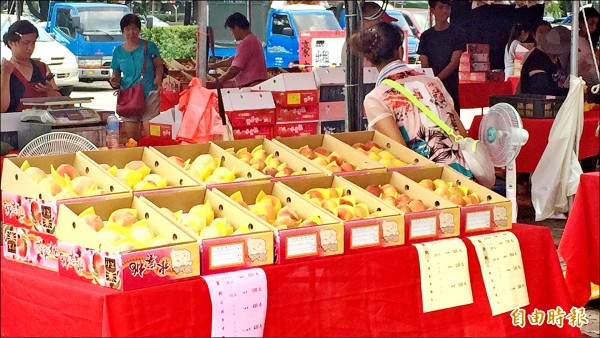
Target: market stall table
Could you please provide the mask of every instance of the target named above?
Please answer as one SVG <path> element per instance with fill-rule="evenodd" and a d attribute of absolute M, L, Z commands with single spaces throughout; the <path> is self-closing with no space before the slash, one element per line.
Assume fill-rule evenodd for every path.
<path fill-rule="evenodd" d="M 529 138 L 526 144 L 522 146 L 519 155 L 516 160 L 516 168 L 518 172 L 533 173 L 545 149 L 548 142 L 548 138 L 554 119 L 552 118 L 522 118 L 523 126 L 529 133 Z M 600 145 L 598 137 L 595 134 L 600 115 L 600 111 L 589 111 L 584 114 L 584 122 L 583 129 L 580 141 L 579 155 L 579 159 L 594 156 L 598 154 L 600 150 Z M 479 127 L 483 115 L 475 115 L 467 136 L 478 139 Z"/>
<path fill-rule="evenodd" d="M 581 174 L 580 182 L 559 246 L 559 252 L 566 264 L 566 282 L 573 301 L 578 306 L 582 306 L 589 300 L 591 292 L 591 283 L 600 284 L 599 255 L 599 246 L 600 214 L 599 210 L 600 172 Z"/>
<path fill-rule="evenodd" d="M 488 81 L 484 82 L 472 81 L 459 81 L 459 97 L 461 109 L 480 108 L 489 107 L 489 96 L 502 95 L 512 95 L 514 91 L 510 82 L 496 82 Z"/>
<path fill-rule="evenodd" d="M 326 258 L 307 262 L 265 267 L 268 284 L 268 305 L 264 336 L 380 336 L 384 335 L 433 336 L 505 336 L 513 335 L 535 336 L 579 335 L 581 330 L 566 323 L 561 327 L 549 324 L 538 326 L 527 323 L 524 328 L 514 326 L 509 312 L 492 317 L 474 247 L 469 240 L 464 239 L 467 248 L 474 304 L 426 313 L 422 313 L 422 307 L 418 257 L 416 249 L 410 245 Z M 97 336 L 101 335 L 130 336 L 154 335 L 207 336 L 211 334 L 211 304 L 207 285 L 201 277 L 156 287 L 121 292 L 64 278 L 52 272 L 2 259 L 1 272 L 2 336 L 25 336 Z M 516 224 L 513 231 L 520 243 L 530 303 L 524 310 L 529 314 L 535 309 L 546 312 L 559 306 L 568 313 L 572 307 L 549 228 Z"/>

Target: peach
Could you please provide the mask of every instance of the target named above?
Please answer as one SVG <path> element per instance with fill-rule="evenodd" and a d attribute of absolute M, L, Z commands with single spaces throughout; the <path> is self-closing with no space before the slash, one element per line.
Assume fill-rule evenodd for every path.
<path fill-rule="evenodd" d="M 95 214 L 90 214 L 83 216 L 82 219 L 86 224 L 96 231 L 100 230 L 104 227 L 104 223 L 100 217 L 101 216 L 99 216 Z"/>
<path fill-rule="evenodd" d="M 292 168 L 288 167 L 284 167 L 281 172 L 283 172 L 283 175 L 286 176 L 291 176 L 294 172 Z"/>
<path fill-rule="evenodd" d="M 396 197 L 397 201 L 397 205 L 405 205 L 411 202 L 412 200 L 413 199 L 409 196 L 405 194 L 400 194 Z"/>
<path fill-rule="evenodd" d="M 318 157 L 311 160 L 316 164 L 322 166 L 327 166 L 329 163 L 326 158 L 322 157 Z"/>
<path fill-rule="evenodd" d="M 311 149 L 307 147 L 303 147 L 298 150 L 300 154 L 307 158 L 311 160 L 316 158 L 316 156 L 315 152 Z"/>
<path fill-rule="evenodd" d="M 29 167 L 23 172 L 26 174 L 30 177 L 37 183 L 41 181 L 43 179 L 47 177 L 47 175 L 44 171 L 37 167 Z"/>
<path fill-rule="evenodd" d="M 340 164 L 340 169 L 343 171 L 354 171 L 355 169 L 354 165 L 348 162 L 347 162 Z"/>
<path fill-rule="evenodd" d="M 387 195 L 389 196 L 384 196 L 382 199 L 385 203 L 389 205 L 394 206 L 398 203 L 397 199 L 393 196 L 391 196 Z"/>
<path fill-rule="evenodd" d="M 331 199 L 326 199 L 321 201 L 321 207 L 326 210 L 331 211 L 329 212 L 335 213 L 336 208 L 340 205 L 340 203 L 339 199 L 329 198 Z"/>
<path fill-rule="evenodd" d="M 98 165 L 102 168 L 102 169 L 107 170 L 111 168 L 112 167 L 108 164 L 104 163 Z"/>
<path fill-rule="evenodd" d="M 336 216 L 340 218 L 345 221 L 351 220 L 355 217 L 354 213 L 354 209 L 353 206 L 352 206 L 344 204 L 339 206 L 335 209 L 336 213 L 335 211 Z"/>
<path fill-rule="evenodd" d="M 423 202 L 419 199 L 415 199 L 410 202 L 409 202 L 407 206 L 412 210 L 416 212 L 418 212 L 425 211 L 427 208 Z"/>
<path fill-rule="evenodd" d="M 264 170 L 266 168 L 266 164 L 263 159 L 259 158 L 254 158 L 250 161 L 250 165 L 254 168 L 260 171 Z"/>
<path fill-rule="evenodd" d="M 368 150 L 363 143 L 357 142 L 359 143 L 355 143 L 351 146 L 355 149 L 359 149 Z"/>
<path fill-rule="evenodd" d="M 466 205 L 466 201 L 461 196 L 457 194 L 452 194 L 448 199 L 449 201 L 453 203 L 461 206 L 465 206 Z"/>
<path fill-rule="evenodd" d="M 374 147 L 378 149 L 381 149 L 381 147 L 375 142 L 371 140 L 367 142 L 366 142 L 364 146 L 364 147 L 366 150 L 370 150 Z"/>
<path fill-rule="evenodd" d="M 443 187 L 440 187 L 434 190 L 435 193 L 447 199 L 449 199 L 451 195 L 447 188 Z"/>
<path fill-rule="evenodd" d="M 383 184 L 385 185 L 381 186 L 382 194 L 385 196 L 392 196 L 396 197 L 398 195 L 398 191 L 396 187 L 390 184 Z"/>
<path fill-rule="evenodd" d="M 401 211 L 406 214 L 406 213 L 410 213 L 414 211 L 407 205 L 405 205 L 399 208 L 400 210 Z"/>
<path fill-rule="evenodd" d="M 124 168 L 133 170 L 137 170 L 145 166 L 145 163 L 143 161 L 137 160 L 135 161 L 131 161 L 126 164 Z"/>
<path fill-rule="evenodd" d="M 436 188 L 436 189 L 442 187 L 447 188 L 445 189 L 449 189 L 453 186 L 452 185 L 451 183 L 441 179 L 435 179 L 433 182 Z"/>
<path fill-rule="evenodd" d="M 342 196 L 339 200 L 340 205 L 343 204 L 349 205 L 353 206 L 356 205 L 356 198 L 353 196 Z"/>
<path fill-rule="evenodd" d="M 251 153 L 247 152 L 246 152 L 238 155 L 238 158 L 244 162 L 248 164 L 250 163 L 250 162 L 253 158 Z"/>
<path fill-rule="evenodd" d="M 64 177 L 65 173 L 70 179 L 73 179 L 79 176 L 79 174 L 77 170 L 71 165 L 67 164 L 61 164 L 56 170 L 57 174 L 61 177 Z"/>
<path fill-rule="evenodd" d="M 22 238 L 18 238 L 17 241 L 17 252 L 20 257 L 26 257 L 28 249 L 28 241 L 25 239 L 24 241 Z"/>
<path fill-rule="evenodd" d="M 269 166 L 265 168 L 264 168 L 263 172 L 267 175 L 275 177 L 279 172 L 276 168 Z"/>
<path fill-rule="evenodd" d="M 114 212 L 111 216 L 112 216 L 112 221 L 117 224 L 124 227 L 128 227 L 132 225 L 138 221 L 137 217 L 130 210 L 126 209 L 122 210 L 118 210 Z"/>
<path fill-rule="evenodd" d="M 161 176 L 157 174 L 150 174 L 143 178 L 145 179 L 143 180 L 154 183 L 155 186 L 159 188 L 166 188 L 168 183 L 167 183 L 166 179 Z"/>
<path fill-rule="evenodd" d="M 318 225 L 318 223 L 312 220 L 306 220 L 302 222 L 297 226 L 300 227 L 305 227 Z"/>
<path fill-rule="evenodd" d="M 452 187 L 448 189 L 448 190 L 451 195 L 457 195 L 461 197 L 462 197 L 466 196 L 465 192 L 461 189 L 457 187 Z"/>
<path fill-rule="evenodd" d="M 286 227 L 282 229 L 292 228 L 296 227 L 295 220 L 290 217 L 290 215 L 285 215 L 281 216 L 278 216 L 275 220 L 272 225 L 277 228 L 282 226 Z"/>
<path fill-rule="evenodd" d="M 267 222 L 272 223 L 274 222 L 277 217 L 277 212 L 274 207 L 270 203 L 266 202 L 256 203 L 251 209 L 251 212 L 267 221 Z"/>
<path fill-rule="evenodd" d="M 268 154 L 263 148 L 252 153 L 252 157 L 255 159 L 260 159 L 264 161 L 268 156 Z"/>
<path fill-rule="evenodd" d="M 177 156 L 170 156 L 169 159 L 170 160 L 179 166 L 183 168 L 185 168 L 185 161 L 181 158 Z"/>
<path fill-rule="evenodd" d="M 305 195 L 307 195 L 308 199 L 312 199 L 315 198 L 321 201 L 325 198 L 326 198 L 324 193 L 323 191 L 318 189 L 319 188 L 314 188 L 316 189 L 311 189 L 306 192 Z"/>
<path fill-rule="evenodd" d="M 79 176 L 72 180 L 71 185 L 73 190 L 76 194 L 80 196 L 84 196 L 88 195 L 87 192 L 95 185 L 92 179 L 86 176 Z"/>
<path fill-rule="evenodd" d="M 476 205 L 480 203 L 478 197 L 475 195 L 471 194 L 464 197 L 464 198 L 467 205 L 470 204 Z"/>
<path fill-rule="evenodd" d="M 366 217 L 369 216 L 369 211 L 367 205 L 363 203 L 359 203 L 354 206 L 354 211 L 355 217 L 361 219 Z"/>
<path fill-rule="evenodd" d="M 340 166 L 338 166 L 336 162 L 331 162 L 325 166 L 326 169 L 332 172 L 341 172 L 342 170 Z"/>
<path fill-rule="evenodd" d="M 382 192 L 380 187 L 375 185 L 368 185 L 365 189 L 372 194 L 378 197 L 380 196 Z"/>
<path fill-rule="evenodd" d="M 330 163 L 334 162 L 339 166 L 340 166 L 344 163 L 345 163 L 344 159 L 341 158 L 341 157 L 333 155 L 332 155 L 327 158 L 327 159 L 329 162 Z"/>
<path fill-rule="evenodd" d="M 318 154 L 322 155 L 326 157 L 330 155 L 330 151 L 322 147 L 318 147 L 314 149 L 314 152 Z"/>
<path fill-rule="evenodd" d="M 94 270 L 98 271 L 100 268 L 100 267 L 104 266 L 104 260 L 101 254 L 97 252 L 95 252 L 92 257 L 92 266 Z"/>
<path fill-rule="evenodd" d="M 420 185 L 433 191 L 436 189 L 434 182 L 430 179 L 424 179 L 420 181 L 419 184 Z"/>
<path fill-rule="evenodd" d="M 328 188 L 329 196 L 331 198 L 338 198 L 342 196 L 343 194 L 343 188 L 340 187 L 336 188 L 331 187 L 333 188 Z"/>
<path fill-rule="evenodd" d="M 279 210 L 277 217 L 289 216 L 293 221 L 297 221 L 301 218 L 295 210 L 286 205 L 286 206 Z"/>
<path fill-rule="evenodd" d="M 41 179 L 38 184 L 45 190 L 49 192 L 50 192 L 51 195 L 56 196 L 61 192 L 61 186 L 53 179 L 49 177 L 44 177 L 46 178 Z"/>

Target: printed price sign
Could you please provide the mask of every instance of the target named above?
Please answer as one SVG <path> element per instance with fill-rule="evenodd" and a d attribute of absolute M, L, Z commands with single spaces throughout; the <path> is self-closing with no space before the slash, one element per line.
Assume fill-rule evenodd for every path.
<path fill-rule="evenodd" d="M 287 104 L 290 105 L 296 105 L 301 103 L 301 94 L 299 93 L 288 93 L 287 96 Z"/>
<path fill-rule="evenodd" d="M 202 276 L 208 285 L 212 306 L 212 322 L 211 337 L 263 337 L 267 306 L 267 282 L 265 272 L 259 268 L 205 276 Z"/>

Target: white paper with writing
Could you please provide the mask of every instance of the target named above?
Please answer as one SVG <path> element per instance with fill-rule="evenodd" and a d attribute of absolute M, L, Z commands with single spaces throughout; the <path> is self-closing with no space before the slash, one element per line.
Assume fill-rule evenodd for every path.
<path fill-rule="evenodd" d="M 379 225 L 372 226 L 365 226 L 353 228 L 351 230 L 351 247 L 358 247 L 379 244 Z"/>
<path fill-rule="evenodd" d="M 437 217 L 429 217 L 425 218 L 412 219 L 411 221 L 410 238 L 419 237 L 435 235 L 436 231 Z"/>
<path fill-rule="evenodd" d="M 228 266 L 241 265 L 244 261 L 244 247 L 243 243 L 235 243 L 237 244 L 222 245 L 210 246 L 210 263 L 211 267 L 221 267 Z"/>
<path fill-rule="evenodd" d="M 417 249 L 419 257 L 423 308 L 423 312 L 429 312 L 473 303 L 473 298 L 472 294 L 468 264 L 467 250 L 463 240 L 456 238 L 440 240 L 425 243 L 413 244 Z"/>
<path fill-rule="evenodd" d="M 529 305 L 529 301 L 520 248 L 518 240 L 512 232 L 505 231 L 495 233 L 468 237 L 475 247 L 481 269 L 485 287 L 492 311 L 492 315 L 496 315 L 511 311 L 515 309 Z"/>
<path fill-rule="evenodd" d="M 287 257 L 304 256 L 304 255 L 315 254 L 317 253 L 317 234 L 306 234 L 308 235 L 295 236 L 291 236 L 287 238 Z"/>
<path fill-rule="evenodd" d="M 465 227 L 468 232 L 468 230 L 483 229 L 489 229 L 491 225 L 491 218 L 490 220 L 491 212 L 488 210 L 484 211 L 476 212 L 471 212 L 467 213 L 466 218 L 466 223 Z"/>
<path fill-rule="evenodd" d="M 263 337 L 267 306 L 267 282 L 264 270 L 256 268 L 246 270 L 203 276 L 209 288 L 212 306 L 212 322 L 211 337 Z"/>

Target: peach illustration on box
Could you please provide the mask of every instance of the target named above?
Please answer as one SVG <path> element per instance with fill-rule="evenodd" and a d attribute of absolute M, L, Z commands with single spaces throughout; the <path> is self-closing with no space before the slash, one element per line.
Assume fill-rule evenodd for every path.
<path fill-rule="evenodd" d="M 398 230 L 398 225 L 396 222 L 390 221 L 385 221 L 382 223 L 383 235 L 383 239 L 387 242 L 392 242 L 396 243 L 399 242 L 400 238 L 400 234 Z"/>
<path fill-rule="evenodd" d="M 440 229 L 442 234 L 446 235 L 455 233 L 454 232 L 454 215 L 451 213 L 443 212 L 439 214 Z"/>
<path fill-rule="evenodd" d="M 338 248 L 338 244 L 337 235 L 336 231 L 331 229 L 322 229 L 320 232 L 320 236 L 321 246 L 325 252 L 336 252 Z"/>
<path fill-rule="evenodd" d="M 493 207 L 493 212 L 494 222 L 497 227 L 506 227 L 508 222 L 507 217 L 507 212 L 505 207 L 497 206 Z"/>
<path fill-rule="evenodd" d="M 266 243 L 264 239 L 258 238 L 248 238 L 247 243 L 248 256 L 252 262 L 265 262 L 267 259 L 267 254 Z"/>

